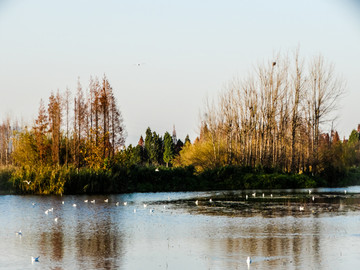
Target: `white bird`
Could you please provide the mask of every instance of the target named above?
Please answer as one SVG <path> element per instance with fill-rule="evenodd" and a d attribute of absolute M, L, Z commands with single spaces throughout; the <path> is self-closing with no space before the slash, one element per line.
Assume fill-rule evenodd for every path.
<path fill-rule="evenodd" d="M 46 209 L 45 214 L 48 215 L 49 210 L 47 210 Z"/>
<path fill-rule="evenodd" d="M 37 204 L 33 202 L 32 205 L 35 206 Z"/>
<path fill-rule="evenodd" d="M 163 208 L 166 209 L 166 205 L 164 205 Z"/>
<path fill-rule="evenodd" d="M 47 210 L 50 212 L 53 212 L 53 208 L 51 208 Z"/>
<path fill-rule="evenodd" d="M 344 190 L 344 194 L 348 193 L 346 192 L 348 191 Z"/>
<path fill-rule="evenodd" d="M 273 195 L 273 194 L 270 195 L 272 199 Z"/>
<path fill-rule="evenodd" d="M 134 209 L 133 212 L 136 213 L 136 209 Z"/>
<path fill-rule="evenodd" d="M 197 199 L 195 202 L 195 203 L 197 206 L 199 202 L 198 201 Z"/>
<path fill-rule="evenodd" d="M 252 193 L 252 196 L 255 197 L 256 197 L 256 193 Z"/>
<path fill-rule="evenodd" d="M 39 258 L 40 256 L 36 257 L 31 257 L 32 262 L 39 262 Z"/>
<path fill-rule="evenodd" d="M 264 199 L 265 196 L 263 192 L 262 196 Z"/>
<path fill-rule="evenodd" d="M 62 201 L 62 204 L 64 204 L 64 201 Z"/>
<path fill-rule="evenodd" d="M 58 220 L 57 216 L 54 220 L 56 223 Z"/>
<path fill-rule="evenodd" d="M 245 198 L 248 199 L 248 195 L 247 194 Z"/>
<path fill-rule="evenodd" d="M 299 209 L 300 211 L 304 211 L 304 207 L 302 206 L 300 206 Z"/>
<path fill-rule="evenodd" d="M 308 190 L 309 194 L 311 194 L 311 190 Z"/>
<path fill-rule="evenodd" d="M 18 232 L 15 232 L 17 235 L 22 236 L 22 233 L 20 229 Z"/>
<path fill-rule="evenodd" d="M 210 197 L 209 201 L 211 204 L 213 202 L 211 198 Z"/>
<path fill-rule="evenodd" d="M 107 203 L 108 203 L 108 199 L 105 199 L 104 202 Z"/>
<path fill-rule="evenodd" d="M 88 203 L 88 200 L 84 200 L 85 203 Z"/>
<path fill-rule="evenodd" d="M 127 202 L 124 202 L 123 205 L 126 206 L 127 204 Z"/>
<path fill-rule="evenodd" d="M 30 185 L 31 181 L 26 180 L 22 181 L 26 183 L 29 185 Z"/>
<path fill-rule="evenodd" d="M 94 204 L 95 204 L 95 199 L 90 202 Z"/>
<path fill-rule="evenodd" d="M 75 207 L 78 205 L 74 204 L 71 206 Z"/>
<path fill-rule="evenodd" d="M 144 208 L 148 207 L 147 206 L 147 204 L 143 204 Z"/>
<path fill-rule="evenodd" d="M 252 261 L 251 257 L 248 256 L 246 260 L 248 266 L 251 266 L 249 265 L 253 262 Z"/>
<path fill-rule="evenodd" d="M 313 202 L 315 198 L 313 197 L 315 196 L 312 196 L 312 200 Z"/>
<path fill-rule="evenodd" d="M 159 172 L 159 169 L 157 168 L 156 167 L 155 172 Z"/>
<path fill-rule="evenodd" d="M 115 202 L 117 203 L 114 205 L 119 206 L 119 202 Z"/>

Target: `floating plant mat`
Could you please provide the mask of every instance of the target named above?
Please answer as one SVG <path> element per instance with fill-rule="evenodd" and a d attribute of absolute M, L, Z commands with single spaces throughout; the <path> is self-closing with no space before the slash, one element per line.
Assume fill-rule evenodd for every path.
<path fill-rule="evenodd" d="M 319 215 L 323 213 L 360 211 L 360 194 L 336 194 L 332 193 L 328 194 L 321 193 L 309 194 L 300 193 L 292 194 L 281 194 L 258 193 L 253 195 L 252 193 L 236 195 L 236 194 L 225 192 L 209 197 L 196 197 L 189 199 L 173 200 L 152 202 L 156 205 L 167 204 L 167 208 L 175 210 L 180 209 L 189 211 L 192 214 L 218 215 L 235 216 L 248 216 L 259 215 L 267 217 L 284 216 L 288 215 L 299 216 Z"/>

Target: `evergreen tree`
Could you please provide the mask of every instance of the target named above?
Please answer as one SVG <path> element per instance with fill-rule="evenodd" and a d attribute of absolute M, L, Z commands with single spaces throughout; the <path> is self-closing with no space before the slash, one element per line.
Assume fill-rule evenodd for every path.
<path fill-rule="evenodd" d="M 190 143 L 191 145 L 191 142 L 188 134 L 185 139 L 185 141 L 184 146 L 186 143 Z"/>
<path fill-rule="evenodd" d="M 138 145 L 131 150 L 133 150 L 132 159 L 133 164 L 137 164 L 138 165 L 143 163 L 143 148 L 139 145 Z"/>
<path fill-rule="evenodd" d="M 178 155 L 184 145 L 184 144 L 180 139 L 178 140 L 177 141 L 177 142 L 175 146 L 175 155 Z"/>
<path fill-rule="evenodd" d="M 150 156 L 151 151 L 152 153 L 152 143 L 153 139 L 152 136 L 152 132 L 150 128 L 151 127 L 148 127 L 145 134 L 145 161 L 149 163 L 151 163 Z"/>
<path fill-rule="evenodd" d="M 141 164 L 145 162 L 146 162 L 147 158 L 145 150 L 145 146 L 143 137 L 141 136 L 139 140 L 138 144 L 136 148 L 137 148 L 137 152 L 140 156 L 140 162 Z"/>
<path fill-rule="evenodd" d="M 359 142 L 359 134 L 355 129 L 353 130 L 352 131 L 349 137 L 349 141 L 348 139 L 349 144 L 354 145 Z"/>
<path fill-rule="evenodd" d="M 153 165 L 159 165 L 163 163 L 163 145 L 162 138 L 154 131 L 152 135 L 152 145 L 150 155 L 150 159 Z"/>
<path fill-rule="evenodd" d="M 171 162 L 174 156 L 175 152 L 173 140 L 171 136 L 167 131 L 164 136 L 164 146 L 163 159 L 166 164 L 166 167 L 168 167 L 169 162 Z"/>

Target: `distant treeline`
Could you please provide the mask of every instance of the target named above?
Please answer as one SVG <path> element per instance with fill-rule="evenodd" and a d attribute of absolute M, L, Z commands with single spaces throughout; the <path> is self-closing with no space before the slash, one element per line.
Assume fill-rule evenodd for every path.
<path fill-rule="evenodd" d="M 141 134 L 138 144 L 125 147 L 125 125 L 110 83 L 106 77 L 101 80 L 91 78 L 85 91 L 79 81 L 74 97 L 68 88 L 64 93 L 51 93 L 46 105 L 41 99 L 38 115 L 32 125 L 22 126 L 8 118 L 0 125 L 0 181 L 0 189 L 4 192 L 46 194 L 117 193 L 123 192 L 209 190 L 216 189 L 283 188 L 299 188 L 321 186 L 338 186 L 358 183 L 359 177 L 360 152 L 359 133 L 354 129 L 347 140 L 341 141 L 336 130 L 331 130 L 330 134 L 323 132 L 323 127 L 333 119 L 340 98 L 344 91 L 344 83 L 335 75 L 333 65 L 329 64 L 319 55 L 307 63 L 296 52 L 293 57 L 279 55 L 270 61 L 258 67 L 253 74 L 243 80 L 233 80 L 215 102 L 207 102 L 201 120 L 199 137 L 191 142 L 188 135 L 183 141 L 177 138 L 174 126 L 171 136 L 168 131 L 162 136 L 148 127 L 143 138 Z"/>
<path fill-rule="evenodd" d="M 341 140 L 333 125 L 339 103 L 345 91 L 345 82 L 335 72 L 334 65 L 328 62 L 320 55 L 306 60 L 300 57 L 298 51 L 291 56 L 276 55 L 272 60 L 259 65 L 250 75 L 242 79 L 235 79 L 230 82 L 214 101 L 207 101 L 201 118 L 200 137 L 192 144 L 185 145 L 179 155 L 174 159 L 174 164 L 181 166 L 193 165 L 198 172 L 230 165 L 234 166 L 255 168 L 259 167 L 272 169 L 283 173 L 302 174 L 310 176 L 323 185 L 332 186 L 340 185 L 342 180 L 348 177 L 360 164 L 359 130 L 353 130 L 348 140 Z"/>

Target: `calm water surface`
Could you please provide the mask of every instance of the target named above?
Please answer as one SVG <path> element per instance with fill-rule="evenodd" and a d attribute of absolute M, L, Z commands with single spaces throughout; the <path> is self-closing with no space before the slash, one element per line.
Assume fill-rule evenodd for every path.
<path fill-rule="evenodd" d="M 249 269 L 359 269 L 360 261 L 360 187 L 350 187 L 345 189 L 312 189 L 310 195 L 308 190 L 281 190 L 263 191 L 259 190 L 227 192 L 156 193 L 101 196 L 0 196 L 0 269 Z M 31 262 L 31 256 L 40 256 L 39 262 Z M 252 257 L 252 262 L 249 267 L 246 262 L 247 255 Z M 22 236 L 16 234 L 21 229 Z M 54 209 L 46 214 L 45 210 Z M 95 199 L 95 204 L 89 202 Z"/>

